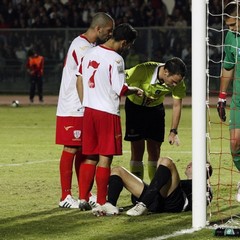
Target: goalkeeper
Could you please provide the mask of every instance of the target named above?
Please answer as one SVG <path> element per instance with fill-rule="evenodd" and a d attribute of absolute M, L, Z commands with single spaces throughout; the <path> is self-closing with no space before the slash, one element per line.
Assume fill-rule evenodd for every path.
<path fill-rule="evenodd" d="M 113 167 L 109 181 L 108 194 L 108 201 L 103 205 L 102 210 L 103 210 L 99 215 L 119 215 L 119 209 L 116 205 L 121 192 L 124 187 L 135 196 L 134 202 L 135 206 L 127 211 L 126 214 L 130 216 L 137 216 L 142 215 L 148 212 L 156 213 L 169 212 L 178 212 L 187 211 L 192 209 L 192 161 L 186 166 L 185 173 L 187 179 L 181 180 L 176 166 L 172 159 L 168 157 L 161 157 L 158 162 L 158 167 L 153 179 L 149 185 L 145 184 L 142 180 L 131 173 L 123 167 Z M 207 196 L 206 200 L 208 205 L 212 199 L 212 193 L 209 181 L 209 179 L 212 174 L 212 167 L 208 161 L 206 164 L 206 174 L 208 181 L 206 190 Z"/>
<path fill-rule="evenodd" d="M 142 179 L 144 171 L 143 162 L 143 157 L 145 149 L 145 140 L 148 154 L 148 172 L 150 180 L 152 179 L 156 170 L 157 162 L 160 156 L 161 145 L 164 140 L 165 130 L 165 111 L 163 103 L 166 94 L 172 94 L 173 99 L 172 116 L 172 121 L 170 127 L 170 131 L 168 137 L 169 144 L 178 144 L 178 127 L 181 115 L 182 101 L 186 94 L 186 87 L 183 79 L 184 79 L 186 72 L 186 65 L 181 59 L 174 57 L 169 60 L 165 63 L 151 62 L 141 63 L 130 69 L 126 70 L 126 81 L 129 86 L 134 86 L 143 89 L 145 93 L 145 97 L 141 98 L 137 96 L 128 96 L 125 103 L 126 123 L 126 130 L 124 140 L 131 142 L 131 153 L 130 168 L 131 172 Z"/>
<path fill-rule="evenodd" d="M 240 28 L 240 23 L 238 13 L 240 13 L 240 6 L 238 2 L 232 1 L 225 6 L 224 13 L 224 18 L 225 22 L 229 29 L 229 30 L 225 38 L 225 45 L 224 49 L 225 55 L 223 63 L 222 73 L 220 85 L 219 99 L 218 100 L 217 108 L 220 119 L 224 122 L 226 121 L 226 113 L 225 109 L 226 107 L 227 89 L 232 79 L 234 78 L 233 85 L 233 90 L 232 99 L 230 105 L 230 118 L 229 122 L 230 138 L 230 148 L 234 163 L 237 169 L 240 170 L 240 80 L 240 60 L 239 55 L 240 43 L 238 35 Z"/>

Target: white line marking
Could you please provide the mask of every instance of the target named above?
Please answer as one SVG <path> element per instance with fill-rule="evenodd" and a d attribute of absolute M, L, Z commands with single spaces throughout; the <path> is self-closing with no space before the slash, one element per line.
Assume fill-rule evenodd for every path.
<path fill-rule="evenodd" d="M 47 163 L 59 161 L 59 159 L 57 160 L 48 160 L 38 161 L 30 162 L 20 163 L 4 164 L 0 164 L 0 167 L 7 167 L 12 166 L 10 167 L 27 165 L 36 164 Z"/>
<path fill-rule="evenodd" d="M 179 231 L 174 232 L 174 233 L 168 235 L 164 235 L 159 237 L 152 238 L 148 238 L 145 240 L 161 240 L 168 239 L 168 238 L 180 236 L 186 234 L 190 234 L 196 231 L 200 230 L 201 229 L 196 229 L 192 228 L 190 229 L 186 229 Z"/>
<path fill-rule="evenodd" d="M 56 162 L 60 160 L 58 159 L 56 160 L 47 160 L 26 162 L 22 163 L 14 163 L 0 164 L 0 167 L 10 167 L 21 166 L 25 165 L 38 164 L 47 163 Z M 189 151 L 182 151 L 178 152 L 178 154 L 190 154 L 193 152 Z M 165 151 L 165 154 L 163 155 L 171 153 L 176 153 L 176 151 Z M 130 152 L 128 149 L 127 151 L 123 151 L 123 153 L 130 153 Z"/>

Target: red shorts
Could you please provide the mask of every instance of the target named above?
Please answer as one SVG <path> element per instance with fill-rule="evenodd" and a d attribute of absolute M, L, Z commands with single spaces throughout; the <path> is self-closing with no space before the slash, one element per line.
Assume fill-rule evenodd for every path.
<path fill-rule="evenodd" d="M 83 154 L 90 155 L 122 155 L 122 134 L 120 116 L 115 115 L 101 111 L 96 110 L 89 108 L 85 108 L 83 120 Z"/>
<path fill-rule="evenodd" d="M 82 144 L 82 133 L 83 117 L 63 117 L 57 116 L 56 121 L 56 144 L 59 144 L 69 146 L 81 146 Z"/>

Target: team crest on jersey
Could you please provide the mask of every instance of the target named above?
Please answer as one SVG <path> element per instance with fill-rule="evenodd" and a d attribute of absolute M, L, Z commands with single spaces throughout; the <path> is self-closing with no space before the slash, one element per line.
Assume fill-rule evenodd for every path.
<path fill-rule="evenodd" d="M 81 134 L 81 131 L 79 130 L 75 130 L 73 133 L 75 138 L 80 138 Z"/>

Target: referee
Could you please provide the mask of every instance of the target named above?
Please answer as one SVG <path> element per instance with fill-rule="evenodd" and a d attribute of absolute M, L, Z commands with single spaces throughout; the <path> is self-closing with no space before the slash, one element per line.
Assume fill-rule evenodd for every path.
<path fill-rule="evenodd" d="M 164 140 L 165 130 L 165 111 L 163 103 L 166 94 L 172 94 L 173 101 L 172 114 L 172 119 L 168 140 L 171 145 L 176 144 L 178 145 L 177 131 L 181 115 L 182 104 L 182 100 L 186 95 L 186 87 L 184 82 L 184 78 L 186 74 L 186 65 L 182 60 L 176 57 L 174 57 L 164 63 L 154 62 L 147 62 L 139 64 L 132 68 L 126 70 L 126 81 L 129 86 L 134 86 L 143 89 L 145 94 L 144 98 L 141 98 L 135 95 L 129 95 L 126 99 L 125 105 L 126 121 L 126 130 L 124 140 L 131 142 L 131 150 L 130 171 L 143 180 L 144 175 L 143 158 L 145 147 L 145 140 L 148 154 L 148 173 L 151 181 L 153 177 L 157 166 L 157 161 L 160 156 L 161 145 Z"/>

